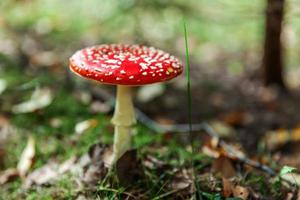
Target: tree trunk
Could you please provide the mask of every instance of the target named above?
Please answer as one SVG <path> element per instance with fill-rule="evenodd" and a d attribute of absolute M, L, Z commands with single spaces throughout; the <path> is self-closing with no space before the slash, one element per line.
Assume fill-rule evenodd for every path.
<path fill-rule="evenodd" d="M 282 47 L 281 40 L 282 24 L 284 12 L 284 0 L 267 0 L 266 20 L 265 31 L 264 58 L 263 56 L 264 81 L 265 85 L 277 85 L 282 89 L 286 89 L 285 84 L 283 78 L 283 66 Z"/>

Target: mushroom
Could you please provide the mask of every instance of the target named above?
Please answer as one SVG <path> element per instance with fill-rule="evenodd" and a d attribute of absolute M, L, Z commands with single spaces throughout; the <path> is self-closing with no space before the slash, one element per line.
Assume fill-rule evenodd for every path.
<path fill-rule="evenodd" d="M 115 163 L 131 146 L 131 133 L 132 127 L 136 122 L 135 114 L 132 99 L 132 86 L 137 86 L 167 81 L 177 76 L 182 73 L 183 67 L 177 58 L 161 50 L 151 47 L 140 45 L 110 44 L 101 45 L 85 48 L 76 52 L 70 59 L 69 68 L 76 74 L 88 79 L 92 79 L 98 82 L 106 84 L 117 85 L 116 105 L 111 123 L 114 125 L 114 135 L 113 158 L 112 163 Z"/>

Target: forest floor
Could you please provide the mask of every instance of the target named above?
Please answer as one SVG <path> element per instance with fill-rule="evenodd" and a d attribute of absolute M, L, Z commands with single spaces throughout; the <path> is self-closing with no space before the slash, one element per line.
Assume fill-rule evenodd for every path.
<path fill-rule="evenodd" d="M 0 200 L 21 199 L 35 200 L 66 199 L 211 199 L 215 200 L 260 199 L 300 199 L 300 105 L 299 76 L 299 43 L 296 36 L 299 31 L 297 1 L 290 1 L 284 26 L 283 38 L 285 49 L 286 79 L 289 87 L 289 93 L 281 93 L 275 88 L 262 87 L 257 69 L 261 64 L 265 6 L 263 1 L 138 1 L 111 1 L 107 2 L 87 1 L 83 4 L 76 1 L 45 0 L 41 1 L 3 1 L 0 7 L 0 107 Z M 183 37 L 181 19 L 186 19 L 189 36 L 191 64 L 191 109 L 192 133 L 189 135 L 189 114 L 186 81 L 184 74 L 167 84 L 135 88 L 135 102 L 138 120 L 133 137 L 133 150 L 126 153 L 117 163 L 111 172 L 106 163 L 111 157 L 111 145 L 113 141 L 113 127 L 110 122 L 113 111 L 115 87 L 96 84 L 72 76 L 67 67 L 67 59 L 76 49 L 95 44 L 118 42 L 148 44 L 167 50 L 184 60 Z"/>
<path fill-rule="evenodd" d="M 136 102 L 139 122 L 136 126 L 133 144 L 134 150 L 127 152 L 117 163 L 113 170 L 109 171 L 107 163 L 111 155 L 111 147 L 113 136 L 113 128 L 110 122 L 114 92 L 113 87 L 82 83 L 77 84 L 64 75 L 57 77 L 55 73 L 42 71 L 30 74 L 8 69 L 1 72 L 0 78 L 3 91 L 0 97 L 1 114 L 0 119 L 0 199 L 175 199 L 190 199 L 197 196 L 201 199 L 299 199 L 300 174 L 296 173 L 300 166 L 300 133 L 299 98 L 296 91 L 284 94 L 280 93 L 274 88 L 263 88 L 257 79 L 252 78 L 251 73 L 243 74 L 232 78 L 219 71 L 211 73 L 197 66 L 203 72 L 201 77 L 192 77 L 192 124 L 193 132 L 189 136 L 187 96 L 184 79 L 164 85 L 156 85 L 151 88 L 136 88 Z M 152 95 L 145 99 L 145 92 Z M 149 118 L 145 118 L 141 113 L 146 113 Z"/>

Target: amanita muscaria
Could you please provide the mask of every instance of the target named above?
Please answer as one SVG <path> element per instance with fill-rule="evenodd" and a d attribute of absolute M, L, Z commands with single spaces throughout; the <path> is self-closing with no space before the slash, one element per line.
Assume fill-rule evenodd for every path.
<path fill-rule="evenodd" d="M 85 48 L 76 52 L 70 59 L 69 67 L 76 74 L 86 78 L 94 80 L 98 82 L 106 84 L 117 85 L 117 91 L 115 111 L 112 119 L 112 123 L 115 127 L 114 144 L 114 149 L 113 164 L 131 147 L 131 133 L 132 127 L 136 122 L 131 92 L 132 86 L 137 86 L 167 81 L 181 74 L 183 70 L 183 66 L 178 59 L 163 51 L 155 48 L 141 45 L 107 44 Z"/>

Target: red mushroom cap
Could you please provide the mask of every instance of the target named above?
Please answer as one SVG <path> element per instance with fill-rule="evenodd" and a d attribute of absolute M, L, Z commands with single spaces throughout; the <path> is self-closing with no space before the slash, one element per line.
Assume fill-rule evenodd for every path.
<path fill-rule="evenodd" d="M 70 59 L 70 69 L 77 74 L 86 78 L 98 81 L 106 84 L 121 85 L 142 85 L 169 80 L 177 76 L 182 73 L 183 67 L 177 58 L 161 50 L 159 50 L 153 47 L 148 47 L 140 45 L 135 45 L 113 44 L 108 45 L 104 44 L 105 45 L 100 45 L 86 48 L 76 52 Z"/>

